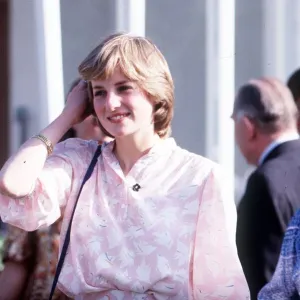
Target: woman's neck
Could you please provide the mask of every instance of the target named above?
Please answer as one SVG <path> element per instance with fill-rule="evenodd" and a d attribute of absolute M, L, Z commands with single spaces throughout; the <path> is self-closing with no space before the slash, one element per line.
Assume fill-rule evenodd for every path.
<path fill-rule="evenodd" d="M 134 165 L 139 159 L 150 151 L 150 150 L 160 139 L 159 135 L 155 134 L 146 135 L 139 139 L 132 137 L 134 136 L 129 136 L 120 138 L 116 138 L 114 151 L 115 155 L 118 160 L 122 170 L 125 176 L 128 174 Z"/>

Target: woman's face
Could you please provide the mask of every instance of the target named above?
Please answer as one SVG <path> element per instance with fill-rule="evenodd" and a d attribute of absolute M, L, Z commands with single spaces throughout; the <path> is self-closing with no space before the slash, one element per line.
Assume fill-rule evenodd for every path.
<path fill-rule="evenodd" d="M 143 135 L 149 133 L 154 134 L 153 113 L 153 105 L 136 83 L 128 80 L 121 72 L 118 68 L 110 78 L 106 80 L 92 80 L 94 103 L 94 108 L 97 116 L 103 127 L 116 138 L 140 133 Z"/>

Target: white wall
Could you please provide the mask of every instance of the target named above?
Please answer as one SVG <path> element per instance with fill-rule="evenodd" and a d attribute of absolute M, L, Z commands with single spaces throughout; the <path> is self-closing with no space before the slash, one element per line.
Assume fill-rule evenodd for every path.
<path fill-rule="evenodd" d="M 175 115 L 173 123 L 173 135 L 180 145 L 196 153 L 204 154 L 205 148 L 204 142 L 205 140 L 205 119 L 203 113 L 205 110 L 205 22 L 205 1 L 193 0 L 186 0 L 185 2 L 170 0 L 152 0 L 146 2 L 146 35 L 150 37 L 158 46 L 166 57 L 172 73 L 175 84 Z"/>
<path fill-rule="evenodd" d="M 31 119 L 29 129 L 29 135 L 33 135 L 39 131 L 40 118 L 40 114 L 42 107 L 42 103 L 39 98 L 39 87 L 38 64 L 37 41 L 35 18 L 35 10 L 34 1 L 12 0 L 10 2 L 10 22 L 11 20 L 10 29 L 10 88 L 10 137 L 10 152 L 15 151 L 19 145 L 19 140 L 20 131 L 16 119 L 16 109 L 23 104 L 29 111 Z"/>
<path fill-rule="evenodd" d="M 63 58 L 65 90 L 67 92 L 71 83 L 78 75 L 77 67 L 80 63 L 95 46 L 105 37 L 109 34 L 113 33 L 115 26 L 115 5 L 114 1 L 108 0 L 63 0 L 61 3 L 61 14 Z"/>

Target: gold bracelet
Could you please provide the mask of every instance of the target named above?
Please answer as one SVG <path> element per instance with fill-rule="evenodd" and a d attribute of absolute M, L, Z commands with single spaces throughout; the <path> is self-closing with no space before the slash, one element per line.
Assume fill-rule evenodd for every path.
<path fill-rule="evenodd" d="M 47 149 L 48 155 L 50 155 L 53 151 L 53 145 L 51 141 L 46 137 L 40 134 L 33 136 L 33 138 L 37 138 L 38 139 L 44 143 Z"/>

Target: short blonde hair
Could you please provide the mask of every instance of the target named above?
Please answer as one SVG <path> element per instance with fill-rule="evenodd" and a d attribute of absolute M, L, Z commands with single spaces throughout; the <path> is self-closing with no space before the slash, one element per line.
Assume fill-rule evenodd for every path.
<path fill-rule="evenodd" d="M 146 38 L 123 33 L 119 33 L 110 36 L 98 45 L 83 61 L 78 68 L 79 72 L 83 79 L 88 81 L 98 79 L 104 80 L 110 77 L 118 66 L 126 78 L 132 81 L 136 82 L 154 104 L 154 128 L 156 133 L 163 138 L 169 136 L 171 132 L 171 122 L 173 117 L 174 103 L 174 86 L 171 74 L 167 63 L 163 55 L 153 42 Z"/>

